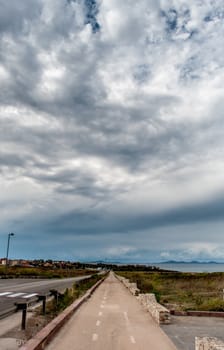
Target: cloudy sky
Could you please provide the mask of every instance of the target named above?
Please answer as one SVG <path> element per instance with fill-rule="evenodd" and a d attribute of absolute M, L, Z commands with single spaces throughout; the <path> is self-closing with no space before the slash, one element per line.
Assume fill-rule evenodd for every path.
<path fill-rule="evenodd" d="M 0 231 L 0 256 L 5 256 L 8 232 L 14 232 L 10 247 L 10 256 L 17 258 L 44 258 L 82 260 L 102 259 L 147 262 L 166 260 L 224 260 L 224 126 L 224 7 L 223 0 L 95 0 L 0 0 L 0 172 L 1 180 L 0 203 L 1 210 Z"/>

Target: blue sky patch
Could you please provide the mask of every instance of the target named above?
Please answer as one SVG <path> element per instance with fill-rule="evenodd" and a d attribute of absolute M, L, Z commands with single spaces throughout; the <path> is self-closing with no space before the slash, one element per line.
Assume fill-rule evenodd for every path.
<path fill-rule="evenodd" d="M 91 24 L 92 28 L 92 30 L 94 33 L 99 31 L 100 30 L 100 26 L 98 22 L 97 21 L 97 17 L 98 11 L 99 11 L 97 2 L 94 0 L 85 0 L 86 16 L 86 22 L 87 24 Z"/>
<path fill-rule="evenodd" d="M 134 71 L 133 76 L 136 81 L 140 84 L 146 83 L 149 78 L 150 78 L 151 74 L 151 72 L 149 66 L 146 64 L 140 64 L 134 68 Z"/>
<path fill-rule="evenodd" d="M 178 14 L 176 10 L 174 9 L 170 9 L 166 12 L 162 10 L 161 12 L 161 16 L 165 18 L 167 29 L 169 31 L 175 31 L 177 29 L 178 19 Z"/>

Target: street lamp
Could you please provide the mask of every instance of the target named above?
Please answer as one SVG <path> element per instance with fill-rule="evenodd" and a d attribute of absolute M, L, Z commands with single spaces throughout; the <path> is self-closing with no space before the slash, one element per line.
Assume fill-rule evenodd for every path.
<path fill-rule="evenodd" d="M 6 268 L 8 265 L 8 258 L 9 250 L 10 238 L 16 234 L 13 233 L 9 233 L 8 236 L 7 248 L 6 259 Z"/>

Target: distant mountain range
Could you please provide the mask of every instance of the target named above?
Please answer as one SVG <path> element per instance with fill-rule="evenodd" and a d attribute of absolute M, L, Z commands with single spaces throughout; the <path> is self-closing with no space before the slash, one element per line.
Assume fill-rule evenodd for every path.
<path fill-rule="evenodd" d="M 195 260 L 189 261 L 180 261 L 171 260 L 167 261 L 164 261 L 156 264 L 223 264 L 223 262 L 211 261 L 199 261 Z"/>
<path fill-rule="evenodd" d="M 163 264 L 223 264 L 224 262 L 220 261 L 219 262 L 215 261 L 200 261 L 196 260 L 188 261 L 180 261 L 172 260 L 156 262 L 136 262 L 124 260 L 117 261 L 113 260 L 106 259 L 106 260 L 88 261 L 89 262 L 95 264 L 106 264 L 129 265 L 144 265 L 151 266 Z"/>

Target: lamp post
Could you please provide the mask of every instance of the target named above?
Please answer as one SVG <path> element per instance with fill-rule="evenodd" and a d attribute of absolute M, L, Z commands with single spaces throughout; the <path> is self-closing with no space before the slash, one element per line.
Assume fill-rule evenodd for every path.
<path fill-rule="evenodd" d="M 14 237 L 14 233 L 9 233 L 8 236 L 7 248 L 6 259 L 6 268 L 8 265 L 8 257 L 9 251 L 10 239 L 13 235 Z"/>

